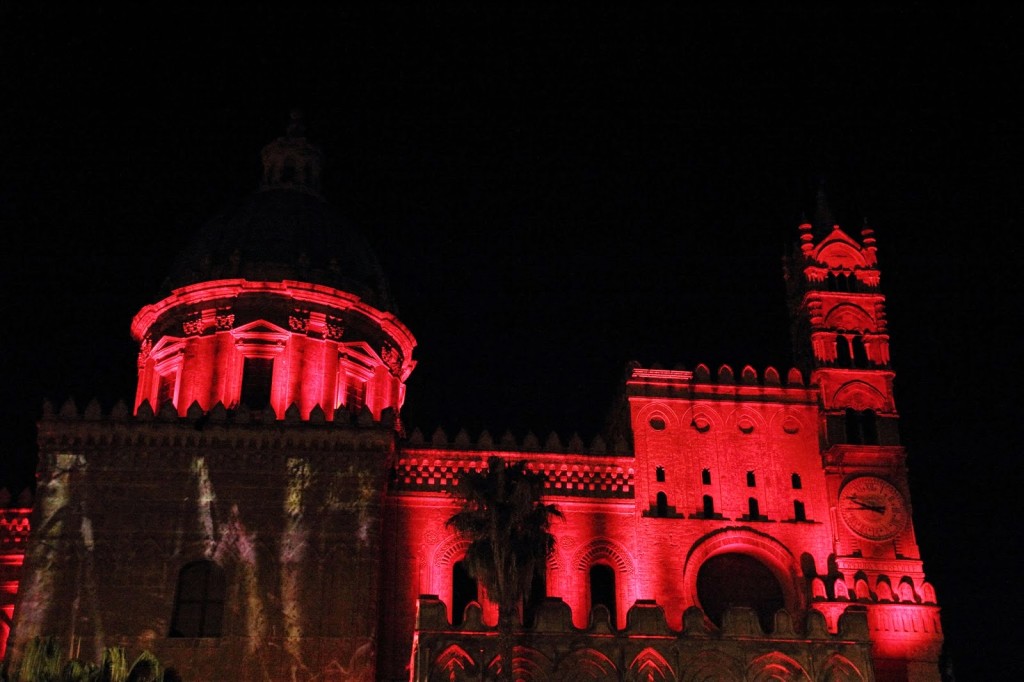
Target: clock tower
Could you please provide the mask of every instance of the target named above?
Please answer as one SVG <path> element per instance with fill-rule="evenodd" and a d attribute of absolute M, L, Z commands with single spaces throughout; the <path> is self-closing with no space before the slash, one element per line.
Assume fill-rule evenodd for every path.
<path fill-rule="evenodd" d="M 894 372 L 890 363 L 889 340 L 874 231 L 865 223 L 857 239 L 834 222 L 821 189 L 814 221 L 799 225 L 800 243 L 787 265 L 793 343 L 797 362 L 819 391 L 821 450 L 833 531 L 829 581 L 821 611 L 846 603 L 849 598 L 867 602 L 878 679 L 934 679 L 942 638 L 934 591 L 925 578 L 912 521 L 905 448 L 901 445 L 893 389 Z"/>

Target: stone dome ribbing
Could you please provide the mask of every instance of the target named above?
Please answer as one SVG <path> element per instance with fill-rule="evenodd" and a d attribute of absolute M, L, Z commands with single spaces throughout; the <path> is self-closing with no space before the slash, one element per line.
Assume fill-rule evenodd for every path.
<path fill-rule="evenodd" d="M 395 312 L 383 272 L 374 253 L 358 230 L 335 209 L 318 195 L 294 189 L 272 188 L 254 193 L 224 211 L 205 225 L 178 257 L 163 287 L 164 294 L 182 286 L 210 280 L 240 278 L 257 281 L 295 280 L 329 286 L 358 296 L 367 303 L 382 311 Z"/>
<path fill-rule="evenodd" d="M 182 286 L 213 280 L 240 278 L 255 281 L 275 281 L 292 280 L 324 285 L 356 295 L 366 303 L 382 311 L 396 313 L 383 272 L 375 255 L 361 232 L 320 196 L 321 149 L 307 141 L 301 112 L 293 111 L 286 135 L 265 146 L 261 154 L 264 170 L 261 190 L 230 206 L 202 228 L 178 257 L 162 288 L 163 296 Z"/>

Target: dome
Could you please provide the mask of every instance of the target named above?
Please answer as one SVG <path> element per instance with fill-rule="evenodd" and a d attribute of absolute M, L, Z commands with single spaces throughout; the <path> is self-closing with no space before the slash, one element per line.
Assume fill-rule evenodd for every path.
<path fill-rule="evenodd" d="M 270 188 L 256 192 L 224 211 L 204 226 L 179 256 L 163 286 L 164 295 L 177 288 L 204 281 L 239 278 L 256 281 L 294 280 L 329 286 L 358 296 L 369 305 L 386 312 L 394 312 L 386 280 L 377 258 L 359 231 L 329 204 L 317 195 L 288 188 Z"/>
<path fill-rule="evenodd" d="M 321 150 L 306 140 L 301 112 L 292 112 L 286 135 L 265 146 L 262 153 L 264 171 L 261 189 L 224 210 L 201 229 L 179 256 L 162 288 L 163 296 L 182 286 L 213 280 L 238 278 L 255 281 L 293 280 L 324 285 L 353 294 L 380 311 L 395 312 L 383 272 L 375 255 L 360 232 L 320 195 Z"/>

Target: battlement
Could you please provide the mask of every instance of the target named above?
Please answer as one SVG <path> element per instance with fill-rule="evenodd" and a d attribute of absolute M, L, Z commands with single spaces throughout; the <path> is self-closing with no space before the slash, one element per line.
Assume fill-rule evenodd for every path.
<path fill-rule="evenodd" d="M 735 607 L 725 611 L 721 629 L 712 624 L 697 606 L 685 610 L 679 630 L 669 626 L 663 609 L 654 600 L 639 600 L 628 610 L 625 628 L 617 632 L 611 625 L 608 611 L 601 604 L 592 611 L 587 629 L 573 627 L 571 608 L 559 598 L 548 597 L 537 609 L 531 627 L 518 628 L 514 664 L 535 673 L 522 679 L 570 679 L 569 673 L 582 667 L 602 673 L 592 679 L 683 679 L 682 671 L 703 673 L 691 679 L 766 679 L 764 672 L 786 672 L 786 679 L 810 679 L 815 670 L 856 675 L 850 676 L 813 675 L 815 679 L 873 679 L 867 610 L 851 605 L 839 616 L 837 631 L 830 634 L 823 614 L 813 609 L 807 612 L 801 627 L 785 609 L 776 613 L 772 632 L 763 632 L 754 609 Z M 462 625 L 450 626 L 445 604 L 435 595 L 421 595 L 418 601 L 414 651 L 414 680 L 447 679 L 448 672 L 494 670 L 497 665 L 497 629 L 483 624 L 481 608 L 474 601 L 466 609 Z"/>
<path fill-rule="evenodd" d="M 587 446 L 578 434 L 574 433 L 564 444 L 556 432 L 550 432 L 543 442 L 531 431 L 527 432 L 521 441 L 508 429 L 496 442 L 488 430 L 483 430 L 474 441 L 465 429 L 460 429 L 452 440 L 440 426 L 433 431 L 429 443 L 420 429 L 416 428 L 410 433 L 407 442 L 409 449 L 463 450 L 474 450 L 482 452 L 506 452 L 596 455 L 597 456 L 608 455 L 628 456 L 632 454 L 629 446 L 625 440 L 620 438 L 609 444 L 600 434 L 596 435 Z"/>
<path fill-rule="evenodd" d="M 203 410 L 195 401 L 182 418 L 170 402 L 164 402 L 158 411 L 154 411 L 148 400 L 142 402 L 136 414 L 132 414 L 127 404 L 121 399 L 105 414 L 96 399 L 90 400 L 84 410 L 80 411 L 75 401 L 70 398 L 64 402 L 59 411 L 55 411 L 52 402 L 44 401 L 41 419 L 46 422 L 57 421 L 100 421 L 106 419 L 115 421 L 166 422 L 186 422 L 252 424 L 299 423 L 328 424 L 339 426 L 382 426 L 395 429 L 397 422 L 396 411 L 392 408 L 383 409 L 378 420 L 365 405 L 358 413 L 340 410 L 335 412 L 333 419 L 327 419 L 325 411 L 318 406 L 313 408 L 308 420 L 301 417 L 298 405 L 294 403 L 285 411 L 283 419 L 278 419 L 273 409 L 253 410 L 242 404 L 230 409 L 219 402 L 210 410 Z"/>
<path fill-rule="evenodd" d="M 816 386 L 806 384 L 799 369 L 792 368 L 787 372 L 785 383 L 776 368 L 769 366 L 760 377 L 752 366 L 747 365 L 737 374 L 729 364 L 722 364 L 714 376 L 706 364 L 700 364 L 693 370 L 680 369 L 644 368 L 634 363 L 626 382 L 627 396 L 711 398 L 719 397 L 750 400 L 805 403 L 814 404 L 817 394 Z"/>
<path fill-rule="evenodd" d="M 529 470 L 543 474 L 546 494 L 560 496 L 614 498 L 633 498 L 635 493 L 635 477 L 633 467 L 624 466 L 620 458 L 574 455 L 571 466 L 562 455 L 547 453 L 530 456 L 527 466 Z M 488 453 L 481 453 L 478 457 L 466 452 L 462 458 L 453 458 L 451 452 L 427 449 L 405 449 L 392 470 L 391 490 L 397 492 L 427 492 L 450 493 L 456 490 L 461 475 L 486 470 Z M 522 453 L 516 453 L 507 459 L 523 459 Z"/>
<path fill-rule="evenodd" d="M 0 510 L 0 552 L 23 552 L 28 539 L 30 531 L 30 508 L 9 508 Z"/>
<path fill-rule="evenodd" d="M 145 401 L 134 416 L 122 400 L 105 415 L 95 399 L 81 413 L 73 400 L 67 400 L 58 413 L 47 401 L 37 428 L 41 454 L 63 448 L 82 450 L 108 449 L 109 454 L 104 460 L 111 466 L 132 467 L 146 457 L 145 453 L 128 454 L 128 449 L 141 445 L 154 453 L 171 449 L 217 449 L 241 458 L 251 453 L 282 450 L 329 453 L 333 451 L 378 451 L 391 448 L 398 419 L 392 409 L 385 409 L 377 421 L 365 407 L 357 416 L 338 411 L 334 420 L 326 420 L 322 411 L 315 409 L 310 420 L 301 419 L 295 407 L 290 408 L 284 419 L 277 419 L 273 410 L 252 411 L 242 406 L 229 411 L 219 402 L 210 412 L 204 412 L 196 405 L 182 418 L 168 402 L 156 415 Z"/>

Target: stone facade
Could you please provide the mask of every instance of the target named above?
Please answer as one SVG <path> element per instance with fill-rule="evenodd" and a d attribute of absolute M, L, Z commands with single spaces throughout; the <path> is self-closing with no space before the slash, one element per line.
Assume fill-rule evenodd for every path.
<path fill-rule="evenodd" d="M 279 141 L 265 155 L 264 185 L 239 216 L 215 220 L 175 269 L 164 298 L 140 311 L 131 327 L 139 346 L 137 392 L 131 405 L 46 408 L 39 424 L 39 483 L 28 535 L 25 512 L 4 517 L 5 622 L 14 624 L 9 656 L 14 663 L 34 636 L 54 636 L 87 660 L 111 644 L 154 653 L 188 680 L 480 680 L 496 670 L 495 606 L 461 569 L 466 543 L 446 527 L 460 476 L 482 469 L 491 455 L 523 461 L 546 477 L 545 496 L 565 514 L 554 526 L 556 549 L 524 609 L 514 669 L 521 680 L 701 680 L 705 679 L 938 680 L 942 635 L 935 592 L 927 580 L 915 538 L 904 450 L 900 444 L 874 235 L 865 227 L 857 240 L 835 224 L 802 225 L 786 271 L 799 369 L 629 367 L 614 428 L 592 440 L 435 433 L 406 432 L 400 417 L 416 339 L 394 315 L 374 257 L 319 196 L 319 150 L 298 138 Z"/>

